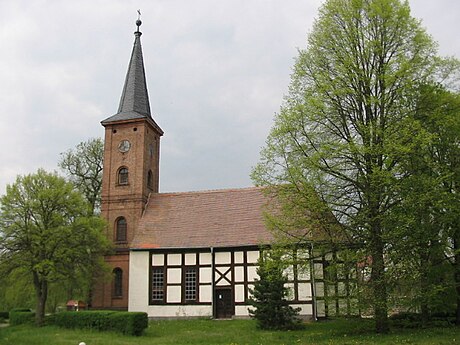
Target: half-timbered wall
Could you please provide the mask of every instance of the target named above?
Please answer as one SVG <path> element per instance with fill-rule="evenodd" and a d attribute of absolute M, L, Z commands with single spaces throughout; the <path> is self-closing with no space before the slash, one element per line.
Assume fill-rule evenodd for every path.
<path fill-rule="evenodd" d="M 201 317 L 205 316 L 221 318 L 249 316 L 249 304 L 250 292 L 257 277 L 257 263 L 260 253 L 258 247 L 243 247 L 239 248 L 182 250 L 168 251 L 164 250 L 132 251 L 130 263 L 131 277 L 130 282 L 129 311 L 146 311 L 150 317 Z M 289 280 L 288 285 L 290 292 L 289 298 L 292 306 L 301 308 L 301 315 L 313 317 L 313 291 L 310 270 L 293 265 L 286 272 Z"/>
<path fill-rule="evenodd" d="M 358 304 L 357 281 L 357 276 L 356 265 L 346 261 L 341 258 L 340 252 L 328 251 L 330 252 L 316 252 L 312 259 L 312 267 L 315 290 L 316 313 L 317 317 L 323 317 L 345 315 L 349 316 L 359 314 Z"/>

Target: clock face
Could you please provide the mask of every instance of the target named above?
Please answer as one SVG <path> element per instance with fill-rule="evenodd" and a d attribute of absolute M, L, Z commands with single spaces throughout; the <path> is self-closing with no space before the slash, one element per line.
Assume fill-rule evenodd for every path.
<path fill-rule="evenodd" d="M 118 150 L 123 153 L 128 152 L 131 146 L 130 142 L 127 140 L 121 140 L 118 146 Z"/>

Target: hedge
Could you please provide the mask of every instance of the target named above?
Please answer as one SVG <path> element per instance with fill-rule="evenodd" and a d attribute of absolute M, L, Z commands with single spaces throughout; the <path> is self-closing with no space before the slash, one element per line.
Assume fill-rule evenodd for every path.
<path fill-rule="evenodd" d="M 131 335 L 140 336 L 148 326 L 148 317 L 146 313 L 140 312 L 128 312 L 106 311 L 81 311 L 77 312 L 71 311 L 57 313 L 55 316 L 54 324 L 60 327 L 67 328 L 88 329 L 92 329 L 100 331 L 113 331 L 120 332 L 127 335 Z"/>
<path fill-rule="evenodd" d="M 14 308 L 9 311 L 11 312 L 31 312 L 31 309 L 29 308 Z"/>
<path fill-rule="evenodd" d="M 414 328 L 437 327 L 443 327 L 454 326 L 456 319 L 454 313 L 440 313 L 428 315 L 426 319 L 423 318 L 422 314 L 418 313 L 403 312 L 401 313 L 395 314 L 389 317 L 392 326 L 399 328 Z"/>
<path fill-rule="evenodd" d="M 0 318 L 4 319 L 8 319 L 9 317 L 9 312 L 4 311 L 0 311 Z"/>
<path fill-rule="evenodd" d="M 30 311 L 30 309 L 21 309 L 17 308 L 19 309 L 12 309 L 9 313 L 10 326 L 11 325 L 16 325 L 32 323 L 34 322 L 35 314 L 35 313 Z"/>

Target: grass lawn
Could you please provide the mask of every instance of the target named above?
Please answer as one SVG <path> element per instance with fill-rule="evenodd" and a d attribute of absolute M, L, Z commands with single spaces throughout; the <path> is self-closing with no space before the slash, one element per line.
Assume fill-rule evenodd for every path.
<path fill-rule="evenodd" d="M 144 335 L 140 337 L 130 337 L 117 334 L 83 330 L 67 330 L 49 326 L 41 328 L 23 325 L 0 328 L 0 344 L 23 345 L 77 345 L 83 341 L 88 345 L 109 345 L 134 344 L 138 345 L 147 344 L 152 345 L 159 344 L 163 345 L 172 344 L 220 344 L 235 345 L 252 344 L 256 345 L 297 344 L 313 345 L 326 344 L 330 345 L 373 344 L 441 344 L 445 345 L 460 344 L 460 328 L 395 329 L 389 335 L 377 335 L 373 333 L 373 323 L 369 320 L 359 320 L 341 320 L 327 321 L 307 324 L 305 329 L 300 331 L 264 331 L 256 329 L 256 323 L 252 320 L 231 320 L 227 321 L 201 320 L 153 321 Z"/>

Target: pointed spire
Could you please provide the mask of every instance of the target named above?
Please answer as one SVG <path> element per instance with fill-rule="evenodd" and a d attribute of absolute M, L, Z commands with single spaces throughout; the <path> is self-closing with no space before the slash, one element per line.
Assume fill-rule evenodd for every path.
<path fill-rule="evenodd" d="M 144 67 L 142 49 L 140 39 L 142 34 L 139 30 L 139 28 L 142 23 L 140 19 L 140 11 L 138 11 L 139 16 L 136 22 L 137 30 L 134 34 L 135 36 L 134 44 L 123 89 L 117 114 L 114 115 L 100 122 L 104 125 L 113 122 L 146 118 L 152 121 L 154 125 L 158 128 L 159 132 L 164 133 L 153 120 L 151 114 L 148 94 Z"/>
<path fill-rule="evenodd" d="M 139 18 L 136 22 L 137 26 L 137 30 L 135 33 L 135 39 L 131 57 L 119 106 L 118 113 L 135 112 L 147 116 L 151 116 L 149 101 L 144 68 L 142 50 L 140 39 L 142 33 L 138 30 L 141 23 Z"/>

